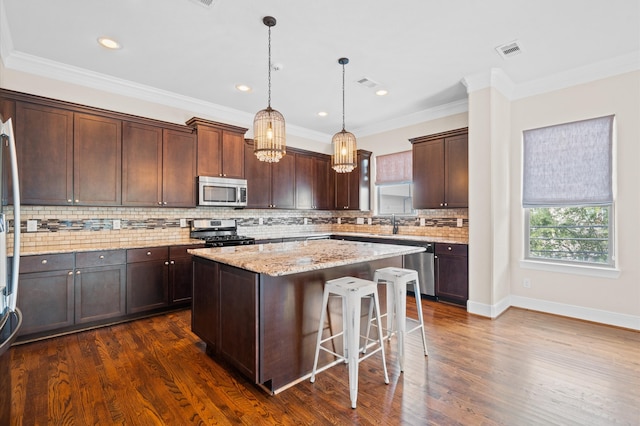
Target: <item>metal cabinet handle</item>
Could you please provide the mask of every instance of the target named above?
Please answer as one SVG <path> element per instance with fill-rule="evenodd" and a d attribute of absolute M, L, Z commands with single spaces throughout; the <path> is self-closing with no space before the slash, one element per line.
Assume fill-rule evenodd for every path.
<path fill-rule="evenodd" d="M 450 246 L 449 245 L 447 249 L 450 251 L 452 250 L 452 247 Z"/>
<path fill-rule="evenodd" d="M 77 199 L 76 198 L 75 203 L 79 203 L 79 199 Z"/>
<path fill-rule="evenodd" d="M 167 205 L 167 202 L 165 201 L 164 200 L 163 205 Z"/>
<path fill-rule="evenodd" d="M 81 271 L 76 271 L 76 275 L 82 274 L 81 273 Z"/>
<path fill-rule="evenodd" d="M 100 255 L 99 258 L 100 259 L 104 259 L 104 255 Z"/>
<path fill-rule="evenodd" d="M 153 253 L 150 251 L 149 251 L 145 254 L 148 256 L 149 256 Z"/>
<path fill-rule="evenodd" d="M 169 265 L 169 262 L 167 261 L 164 262 L 165 265 Z"/>
<path fill-rule="evenodd" d="M 68 199 L 67 201 L 68 203 L 72 203 L 72 199 Z"/>
<path fill-rule="evenodd" d="M 158 201 L 158 205 L 162 205 L 162 201 Z"/>
<path fill-rule="evenodd" d="M 73 275 L 73 271 L 69 271 L 68 274 L 69 276 Z"/>
<path fill-rule="evenodd" d="M 43 264 L 47 264 L 48 263 L 47 259 L 44 259 L 40 262 Z"/>
<path fill-rule="evenodd" d="M 171 265 L 175 264 L 175 261 L 171 260 L 170 263 Z"/>

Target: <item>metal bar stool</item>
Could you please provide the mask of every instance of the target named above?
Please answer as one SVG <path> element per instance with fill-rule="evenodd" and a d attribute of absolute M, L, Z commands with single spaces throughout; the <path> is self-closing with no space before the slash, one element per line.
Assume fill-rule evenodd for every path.
<path fill-rule="evenodd" d="M 386 283 L 387 309 L 386 317 L 387 321 L 387 340 L 393 333 L 397 333 L 398 343 L 398 357 L 401 371 L 404 372 L 404 362 L 405 354 L 404 345 L 406 333 L 407 334 L 420 329 L 421 331 L 425 357 L 428 353 L 424 328 L 423 316 L 417 271 L 413 270 L 394 267 L 389 267 L 376 270 L 374 277 L 374 283 Z M 413 290 L 415 297 L 418 315 L 418 319 L 410 318 L 406 318 L 406 295 L 407 285 L 413 285 Z M 370 308 L 368 319 L 367 336 L 369 335 L 372 322 L 375 321 L 375 326 L 380 329 L 381 322 L 376 318 L 372 318 L 372 312 Z M 406 319 L 417 322 L 416 326 L 406 331 Z"/>
<path fill-rule="evenodd" d="M 310 381 L 314 384 L 316 374 L 329 368 L 341 361 L 348 363 L 350 396 L 352 408 L 356 408 L 358 385 L 358 366 L 360 362 L 379 351 L 381 352 L 385 383 L 389 383 L 384 350 L 382 331 L 379 327 L 377 343 L 379 347 L 360 358 L 360 337 L 361 299 L 370 299 L 370 316 L 375 306 L 375 318 L 380 322 L 380 312 L 377 286 L 375 282 L 352 277 L 343 277 L 325 282 L 322 307 L 313 367 Z M 340 296 L 342 300 L 343 318 L 343 331 L 323 339 L 322 334 L 327 312 L 328 302 L 330 295 Z M 328 352 L 337 357 L 337 360 L 319 369 L 317 367 L 320 349 Z M 343 336 L 343 353 L 339 354 L 322 345 L 322 344 L 340 336 Z M 366 335 L 365 346 L 370 339 Z"/>

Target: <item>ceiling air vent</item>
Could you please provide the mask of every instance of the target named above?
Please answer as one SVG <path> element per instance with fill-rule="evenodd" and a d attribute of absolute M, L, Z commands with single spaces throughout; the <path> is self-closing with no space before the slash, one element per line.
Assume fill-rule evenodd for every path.
<path fill-rule="evenodd" d="M 496 47 L 496 51 L 504 58 L 514 57 L 522 52 L 521 46 L 518 41 L 512 41 L 512 42 Z"/>
<path fill-rule="evenodd" d="M 362 85 L 368 88 L 373 88 L 380 84 L 368 78 L 364 77 L 362 78 L 357 80 L 357 83 Z"/>
<path fill-rule="evenodd" d="M 209 8 L 214 6 L 217 1 L 218 0 L 191 0 L 192 2 L 200 5 L 206 8 Z"/>

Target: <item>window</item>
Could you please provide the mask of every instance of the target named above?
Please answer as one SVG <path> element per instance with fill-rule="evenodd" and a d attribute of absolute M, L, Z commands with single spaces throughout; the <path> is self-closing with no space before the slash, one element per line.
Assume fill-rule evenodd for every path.
<path fill-rule="evenodd" d="M 567 263 L 614 266 L 613 239 L 613 175 L 612 170 L 613 116 L 593 119 L 525 131 L 523 135 L 523 206 L 525 210 L 525 258 Z"/>
<path fill-rule="evenodd" d="M 414 213 L 412 206 L 412 150 L 392 154 L 376 156 L 376 178 L 375 182 L 377 197 L 378 214 L 410 214 Z"/>

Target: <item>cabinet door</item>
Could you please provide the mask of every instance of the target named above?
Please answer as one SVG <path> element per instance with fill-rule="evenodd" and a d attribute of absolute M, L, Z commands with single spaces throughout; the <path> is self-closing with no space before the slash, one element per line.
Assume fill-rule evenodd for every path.
<path fill-rule="evenodd" d="M 73 201 L 73 113 L 65 110 L 21 102 L 16 103 L 16 123 L 15 136 L 17 144 L 17 154 L 19 165 L 22 204 L 49 205 L 70 205 Z"/>
<path fill-rule="evenodd" d="M 204 126 L 198 126 L 197 131 L 197 176 L 205 176 L 218 177 L 222 176 L 222 158 L 220 154 L 222 150 L 222 134 L 221 130 Z"/>
<path fill-rule="evenodd" d="M 296 209 L 311 209 L 315 208 L 314 189 L 315 178 L 314 173 L 314 165 L 315 167 L 314 157 L 302 154 L 295 154 L 295 189 Z"/>
<path fill-rule="evenodd" d="M 196 207 L 196 143 L 194 134 L 164 129 L 162 173 L 163 190 L 162 205 L 172 207 Z"/>
<path fill-rule="evenodd" d="M 219 353 L 235 366 L 248 377 L 257 382 L 258 366 L 257 350 L 258 346 L 258 320 L 257 303 L 258 275 L 248 271 L 220 264 L 220 320 Z M 233 285 L 224 285 L 229 282 Z"/>
<path fill-rule="evenodd" d="M 458 136 L 445 139 L 445 197 L 446 207 L 453 208 L 464 208 L 468 207 L 468 134 Z"/>
<path fill-rule="evenodd" d="M 271 164 L 272 172 L 271 192 L 272 194 L 272 207 L 284 209 L 295 209 L 295 155 L 290 154 L 284 156 L 279 162 Z"/>
<path fill-rule="evenodd" d="M 200 248 L 204 245 L 191 245 L 187 246 L 169 246 L 170 277 L 169 281 L 170 287 L 170 303 L 174 304 L 181 303 L 188 303 L 192 297 L 192 282 L 193 278 L 192 263 L 192 256 L 186 250 L 193 248 Z"/>
<path fill-rule="evenodd" d="M 168 306 L 168 260 L 156 260 L 147 262 L 129 263 L 127 267 L 127 314 L 147 311 L 162 307 Z"/>
<path fill-rule="evenodd" d="M 1 144 L 0 149 L 3 149 L 2 157 L 3 161 L 2 168 L 2 176 L 0 176 L 2 188 L 2 205 L 13 204 L 12 186 L 11 175 L 11 170 L 8 145 L 7 147 L 6 144 Z M 15 103 L 13 100 L 5 99 L 0 97 L 0 122 L 6 122 L 11 117 L 14 134 L 15 136 L 16 128 Z"/>
<path fill-rule="evenodd" d="M 248 199 L 247 208 L 267 208 L 271 207 L 271 167 L 269 163 L 262 162 L 257 159 L 253 152 L 253 145 L 249 144 L 245 144 L 244 150 L 245 166 L 245 174 L 247 181 L 247 195 Z"/>
<path fill-rule="evenodd" d="M 435 272 L 436 296 L 441 299 L 465 305 L 468 299 L 468 267 L 467 246 L 458 244 L 436 244 L 435 255 Z"/>
<path fill-rule="evenodd" d="M 59 270 L 55 271 L 19 274 L 19 290 L 17 305 L 23 313 L 23 324 L 19 335 L 26 335 L 34 333 L 57 329 L 73 325 L 74 321 L 74 275 L 72 270 Z"/>
<path fill-rule="evenodd" d="M 123 170 L 122 179 L 122 204 L 132 206 L 158 206 L 162 201 L 162 128 L 135 123 L 123 122 L 123 131 L 122 166 Z"/>
<path fill-rule="evenodd" d="M 121 205 L 122 150 L 121 121 L 98 116 L 75 113 L 74 121 L 74 204 L 87 205 Z"/>
<path fill-rule="evenodd" d="M 219 268 L 217 263 L 207 261 L 200 258 L 193 257 L 193 288 L 192 311 L 192 331 L 207 344 L 207 353 L 211 354 L 216 352 L 219 333 L 219 307 L 220 303 L 219 292 Z"/>
<path fill-rule="evenodd" d="M 77 269 L 75 275 L 75 323 L 83 323 L 122 316 L 126 314 L 126 264 L 89 268 Z"/>
<path fill-rule="evenodd" d="M 344 210 L 350 208 L 349 204 L 350 200 L 350 173 L 343 173 L 331 172 L 334 174 L 335 184 L 335 208 L 339 210 Z"/>
<path fill-rule="evenodd" d="M 334 193 L 333 174 L 330 165 L 330 159 L 327 155 L 327 158 L 322 158 L 316 157 L 314 160 L 314 173 L 313 196 L 313 203 L 316 209 L 325 210 L 332 210 L 334 207 Z"/>
<path fill-rule="evenodd" d="M 245 178 L 244 159 L 244 135 L 227 131 L 223 131 L 222 142 L 222 160 L 223 176 L 231 178 Z"/>
<path fill-rule="evenodd" d="M 444 190 L 444 139 L 438 139 L 430 141 L 413 144 L 413 183 L 414 187 L 413 204 L 413 209 L 431 209 L 444 207 L 444 201 L 445 197 Z"/>

